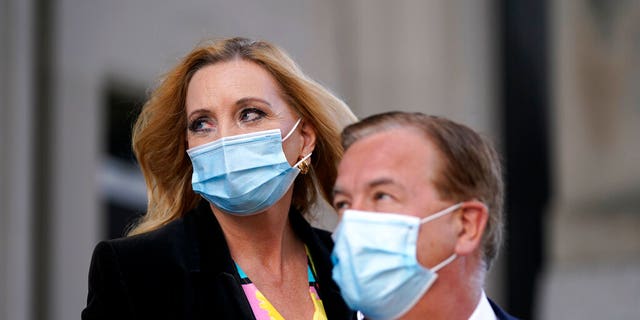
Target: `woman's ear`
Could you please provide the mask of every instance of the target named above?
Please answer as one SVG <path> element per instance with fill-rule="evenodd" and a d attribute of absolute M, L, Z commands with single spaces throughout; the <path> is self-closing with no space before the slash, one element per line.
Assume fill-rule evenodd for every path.
<path fill-rule="evenodd" d="M 311 122 L 307 120 L 303 120 L 301 126 L 301 135 L 303 139 L 303 143 L 301 152 L 300 157 L 301 158 L 311 153 L 315 149 L 316 139 L 316 130 L 314 126 Z"/>
<path fill-rule="evenodd" d="M 476 200 L 472 200 L 463 203 L 462 207 L 459 209 L 458 218 L 459 231 L 455 249 L 456 254 L 460 256 L 464 256 L 472 254 L 481 246 L 482 237 L 488 220 L 488 209 L 485 204 Z"/>

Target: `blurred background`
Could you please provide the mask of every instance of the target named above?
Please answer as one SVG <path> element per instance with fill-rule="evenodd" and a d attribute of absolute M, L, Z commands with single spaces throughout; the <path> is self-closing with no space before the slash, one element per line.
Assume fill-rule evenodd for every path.
<path fill-rule="evenodd" d="M 528 319 L 640 319 L 640 0 L 569 0 L 565 1 L 491 0 L 274 0 L 252 1 L 191 0 L 175 1 L 139 0 L 1 0 L 0 13 L 0 319 L 78 319 L 86 300 L 88 271 L 92 250 L 99 240 L 122 236 L 124 226 L 146 210 L 145 187 L 130 150 L 130 130 L 140 106 L 162 75 L 201 40 L 239 35 L 271 41 L 287 50 L 304 71 L 342 97 L 359 117 L 395 109 L 442 115 L 471 126 L 493 140 L 505 157 L 507 189 L 507 242 L 487 281 L 487 294 L 513 314 Z M 320 223 L 330 230 L 336 219 L 327 211 Z"/>

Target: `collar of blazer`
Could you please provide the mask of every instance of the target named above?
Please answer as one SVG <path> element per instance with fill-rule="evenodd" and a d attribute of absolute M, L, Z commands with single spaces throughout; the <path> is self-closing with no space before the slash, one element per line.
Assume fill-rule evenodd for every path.
<path fill-rule="evenodd" d="M 186 242 L 196 245 L 187 249 L 187 267 L 197 284 L 204 305 L 209 297 L 216 296 L 211 290 L 224 290 L 238 301 L 246 300 L 243 290 L 236 279 L 239 278 L 221 228 L 207 201 L 202 199 L 197 208 L 186 214 L 184 218 L 187 237 L 193 237 Z M 329 232 L 313 228 L 306 220 L 301 213 L 295 210 L 290 210 L 289 217 L 292 227 L 296 235 L 306 244 L 312 257 L 316 270 L 316 279 L 320 288 L 320 295 L 328 318 L 347 318 L 350 311 L 340 296 L 339 289 L 332 279 L 332 266 L 330 255 L 333 245 Z M 239 311 L 242 318 L 253 318 L 252 312 L 247 301 L 246 306 Z"/>

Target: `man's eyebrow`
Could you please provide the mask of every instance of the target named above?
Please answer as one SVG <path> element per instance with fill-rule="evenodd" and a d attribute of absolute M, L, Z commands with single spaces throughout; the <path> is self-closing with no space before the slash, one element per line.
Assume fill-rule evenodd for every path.
<path fill-rule="evenodd" d="M 392 177 L 382 177 L 377 179 L 376 179 L 368 183 L 367 187 L 370 191 L 374 190 L 379 187 L 385 186 L 386 187 L 390 190 L 396 190 L 402 192 L 407 192 L 405 184 L 401 183 L 397 180 Z"/>
<path fill-rule="evenodd" d="M 397 185 L 397 184 L 392 178 L 388 178 L 384 177 L 385 178 L 379 178 L 372 181 L 367 184 L 368 188 L 371 189 L 383 185 Z M 334 186 L 332 193 L 334 197 L 336 195 L 340 195 L 349 194 L 338 186 Z"/>
<path fill-rule="evenodd" d="M 335 195 L 340 195 L 347 194 L 344 190 L 339 187 L 334 186 L 333 191 L 332 189 L 332 194 L 335 198 Z"/>
<path fill-rule="evenodd" d="M 394 180 L 392 178 L 388 178 L 384 177 L 385 178 L 379 178 L 372 181 L 368 183 L 368 187 L 371 188 L 372 188 L 383 185 L 396 184 Z"/>

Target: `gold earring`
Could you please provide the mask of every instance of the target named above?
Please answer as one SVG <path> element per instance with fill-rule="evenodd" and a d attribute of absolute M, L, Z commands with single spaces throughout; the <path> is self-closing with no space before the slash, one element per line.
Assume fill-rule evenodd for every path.
<path fill-rule="evenodd" d="M 305 160 L 302 162 L 297 166 L 300 171 L 300 173 L 304 175 L 307 174 L 310 168 L 310 165 L 306 162 L 309 160 Z"/>

